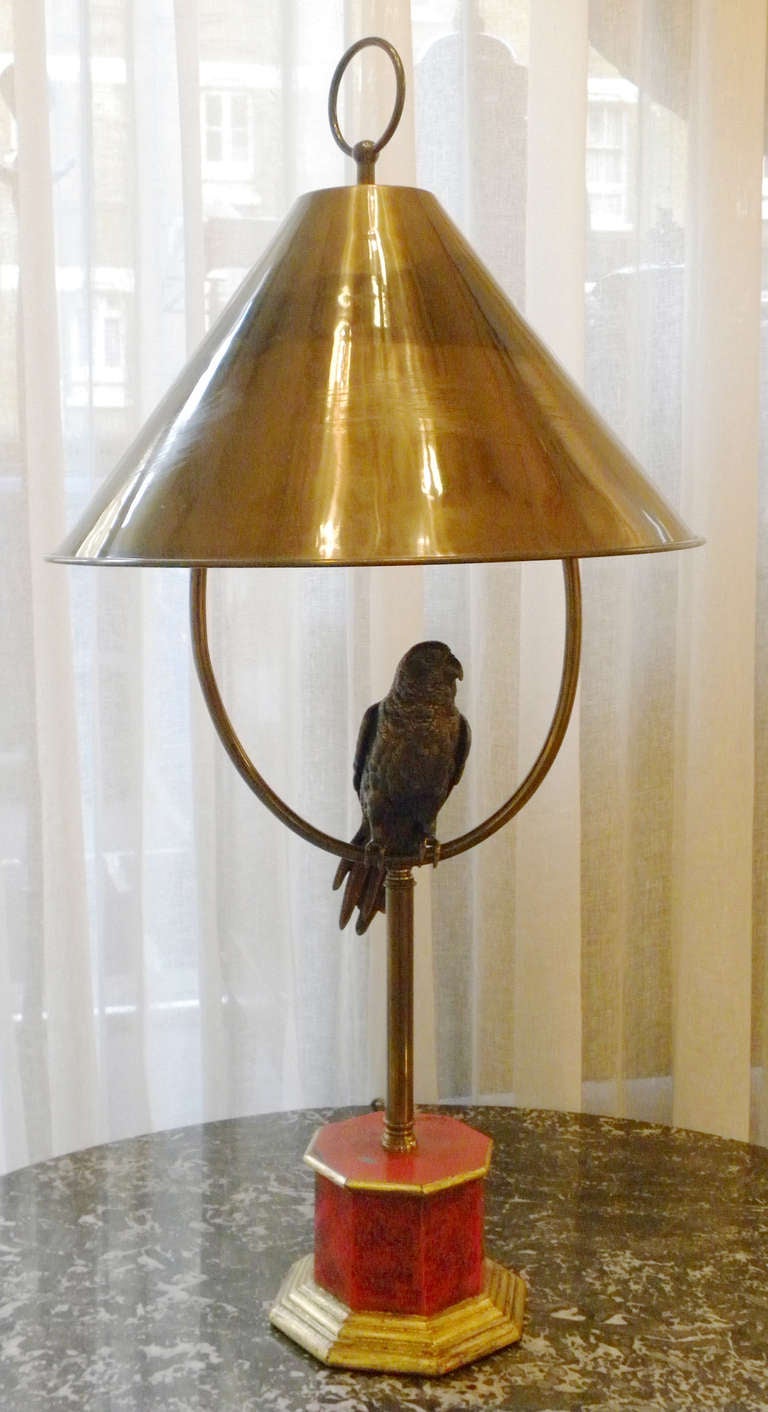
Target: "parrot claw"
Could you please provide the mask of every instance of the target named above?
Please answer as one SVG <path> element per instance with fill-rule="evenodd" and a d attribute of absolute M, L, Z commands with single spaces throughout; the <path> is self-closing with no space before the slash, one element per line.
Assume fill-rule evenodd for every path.
<path fill-rule="evenodd" d="M 441 845 L 438 839 L 433 836 L 427 836 L 422 840 L 419 850 L 419 866 L 423 865 L 428 862 L 431 862 L 433 868 L 437 868 L 441 854 Z"/>

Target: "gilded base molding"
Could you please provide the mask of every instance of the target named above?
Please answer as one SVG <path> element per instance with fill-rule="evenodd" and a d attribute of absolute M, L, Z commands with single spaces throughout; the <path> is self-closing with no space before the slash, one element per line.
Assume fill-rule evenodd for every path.
<path fill-rule="evenodd" d="M 521 1339 L 525 1301 L 525 1284 L 521 1277 L 486 1258 L 484 1265 L 484 1291 L 431 1316 L 354 1312 L 317 1284 L 313 1277 L 313 1256 L 309 1253 L 290 1269 L 269 1316 L 272 1324 L 327 1365 L 350 1368 L 438 1376 Z"/>

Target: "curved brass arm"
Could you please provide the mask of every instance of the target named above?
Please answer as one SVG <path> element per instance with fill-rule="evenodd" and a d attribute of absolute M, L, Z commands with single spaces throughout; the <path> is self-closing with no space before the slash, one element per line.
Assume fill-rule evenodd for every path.
<path fill-rule="evenodd" d="M 192 568 L 190 584 L 190 618 L 194 657 L 198 675 L 209 712 L 224 748 L 241 776 L 266 807 L 299 836 L 330 853 L 350 861 L 365 860 L 365 849 L 321 831 L 290 808 L 270 787 L 259 773 L 238 738 L 223 703 L 214 674 L 209 651 L 206 612 L 206 592 L 207 572 L 205 568 Z M 581 600 L 578 561 L 565 558 L 562 562 L 566 597 L 566 627 L 562 673 L 557 704 L 544 744 L 530 771 L 507 802 L 474 829 L 441 845 L 440 859 L 456 856 L 486 839 L 510 820 L 528 801 L 539 787 L 555 760 L 566 732 L 575 696 L 579 669 L 581 638 Z M 417 857 L 387 859 L 387 869 L 418 867 L 423 860 Z"/>
<path fill-rule="evenodd" d="M 507 802 L 482 823 L 462 836 L 442 846 L 440 852 L 441 859 L 454 856 L 483 841 L 512 819 L 524 806 L 538 789 L 552 766 L 562 744 L 569 722 L 575 697 L 580 665 L 582 624 L 580 579 L 578 561 L 574 559 L 562 560 L 566 603 L 566 627 L 560 688 L 555 710 L 544 744 L 530 771 Z"/>
<path fill-rule="evenodd" d="M 322 832 L 291 809 L 271 788 L 259 773 L 239 740 L 222 700 L 216 680 L 209 652 L 206 608 L 207 569 L 198 567 L 191 570 L 190 583 L 190 620 L 194 659 L 198 676 L 210 715 L 222 743 L 237 771 L 265 806 L 298 835 L 326 851 L 351 860 L 364 857 L 364 850 Z"/>

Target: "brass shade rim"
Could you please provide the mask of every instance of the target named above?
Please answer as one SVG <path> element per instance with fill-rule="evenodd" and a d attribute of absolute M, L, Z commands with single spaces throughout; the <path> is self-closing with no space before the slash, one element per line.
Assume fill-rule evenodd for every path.
<path fill-rule="evenodd" d="M 521 553 L 482 555 L 447 555 L 353 559 L 349 558 L 289 558 L 202 556 L 179 557 L 161 556 L 149 557 L 102 554 L 86 556 L 75 553 L 55 552 L 45 556 L 45 562 L 73 566 L 128 568 L 290 569 L 347 569 L 451 566 L 512 563 L 559 562 L 564 559 L 585 559 L 639 556 L 684 550 L 703 546 L 707 541 L 703 536 L 671 540 L 667 543 L 645 544 L 613 548 L 588 548 L 547 554 L 539 553 Z"/>

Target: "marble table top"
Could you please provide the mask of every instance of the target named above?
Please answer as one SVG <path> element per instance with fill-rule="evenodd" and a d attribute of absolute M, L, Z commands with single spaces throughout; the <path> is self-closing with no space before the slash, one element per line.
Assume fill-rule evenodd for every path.
<path fill-rule="evenodd" d="M 768 1149 L 641 1123 L 546 1112 L 483 1108 L 462 1110 L 462 1117 L 493 1137 L 495 1145 L 487 1197 L 486 1246 L 493 1258 L 522 1272 L 530 1288 L 523 1342 L 438 1380 L 340 1372 L 325 1368 L 269 1326 L 268 1311 L 285 1271 L 312 1246 L 313 1176 L 300 1159 L 317 1125 L 352 1112 L 302 1112 L 218 1122 L 106 1145 L 19 1171 L 0 1180 L 0 1407 L 6 1412 L 69 1408 L 84 1412 L 392 1412 L 524 1409 L 528 1412 L 661 1409 L 742 1412 L 768 1408 Z"/>

